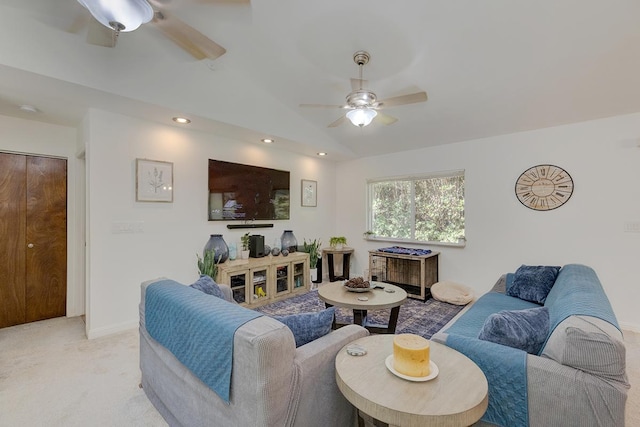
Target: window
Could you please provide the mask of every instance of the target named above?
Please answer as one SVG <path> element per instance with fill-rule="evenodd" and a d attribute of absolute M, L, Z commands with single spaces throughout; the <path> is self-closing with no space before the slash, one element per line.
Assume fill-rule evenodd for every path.
<path fill-rule="evenodd" d="M 369 228 L 377 237 L 405 241 L 439 243 L 456 243 L 465 236 L 464 221 L 464 171 L 451 171 L 440 173 L 416 176 L 378 179 L 368 181 L 368 198 Z"/>

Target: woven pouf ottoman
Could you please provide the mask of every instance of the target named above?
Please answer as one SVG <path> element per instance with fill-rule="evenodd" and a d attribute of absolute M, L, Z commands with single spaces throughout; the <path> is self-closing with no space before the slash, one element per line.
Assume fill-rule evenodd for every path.
<path fill-rule="evenodd" d="M 456 305 L 465 305 L 472 301 L 474 297 L 473 291 L 468 287 L 461 284 L 449 281 L 443 281 L 432 284 L 431 288 L 431 293 L 434 299 Z"/>

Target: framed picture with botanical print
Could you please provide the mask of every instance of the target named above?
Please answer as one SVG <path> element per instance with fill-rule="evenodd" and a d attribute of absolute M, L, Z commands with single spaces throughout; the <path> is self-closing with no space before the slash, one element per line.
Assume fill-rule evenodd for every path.
<path fill-rule="evenodd" d="M 173 163 L 169 162 L 144 159 L 137 158 L 136 161 L 136 201 L 143 202 L 173 202 Z"/>
<path fill-rule="evenodd" d="M 303 179 L 301 182 L 301 205 L 309 207 L 317 207 L 317 181 Z"/>

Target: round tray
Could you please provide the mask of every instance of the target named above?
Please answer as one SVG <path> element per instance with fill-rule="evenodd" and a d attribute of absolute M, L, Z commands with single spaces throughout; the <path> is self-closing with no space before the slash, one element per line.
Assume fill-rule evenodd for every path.
<path fill-rule="evenodd" d="M 437 377 L 439 372 L 437 365 L 432 361 L 430 361 L 430 373 L 428 376 L 420 377 L 414 377 L 402 374 L 396 371 L 393 367 L 393 353 L 386 358 L 385 363 L 386 366 L 390 372 L 399 377 L 406 380 L 416 382 L 421 382 L 428 381 Z"/>
<path fill-rule="evenodd" d="M 367 292 L 371 290 L 371 287 L 363 288 L 352 288 L 345 285 L 343 285 L 344 289 L 345 289 L 350 292 L 354 292 L 358 293 Z"/>

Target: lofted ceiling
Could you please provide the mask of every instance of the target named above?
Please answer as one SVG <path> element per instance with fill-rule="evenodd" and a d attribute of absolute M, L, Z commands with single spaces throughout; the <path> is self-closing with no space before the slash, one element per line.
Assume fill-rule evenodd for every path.
<path fill-rule="evenodd" d="M 310 155 L 325 150 L 329 159 L 342 160 L 420 148 L 594 119 L 640 111 L 640 3 L 636 0 L 547 0 L 535 2 L 515 2 L 511 0 L 394 1 L 374 0 L 276 1 L 252 0 L 249 6 L 200 0 L 163 0 L 179 18 L 228 50 L 216 60 L 195 60 L 150 24 L 120 36 L 115 49 L 86 44 L 84 32 L 69 32 L 82 8 L 76 0 L 1 0 L 0 5 L 0 114 L 77 127 L 88 108 L 94 107 L 169 124 L 171 117 L 180 114 L 192 118 L 191 128 L 257 143 L 261 137 L 272 137 L 284 149 Z M 299 103 L 343 104 L 359 71 L 351 58 L 356 50 L 367 50 L 372 56 L 363 73 L 369 87 L 382 99 L 426 90 L 428 102 L 394 107 L 383 111 L 399 120 L 388 127 L 377 122 L 360 129 L 347 122 L 333 129 L 326 126 L 345 113 L 340 109 L 300 108 Z M 18 109 L 21 104 L 34 105 L 40 112 L 33 114 Z"/>

